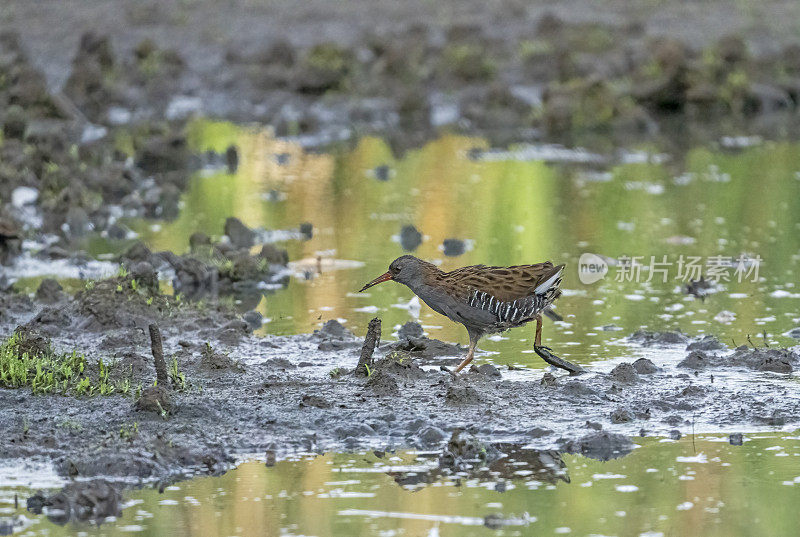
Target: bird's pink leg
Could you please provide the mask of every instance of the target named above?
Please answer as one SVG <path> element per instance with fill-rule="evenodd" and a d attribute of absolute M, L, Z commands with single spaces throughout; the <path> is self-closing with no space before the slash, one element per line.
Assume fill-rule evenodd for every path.
<path fill-rule="evenodd" d="M 474 353 L 477 343 L 478 339 L 470 337 L 470 343 L 468 352 L 466 357 L 458 366 L 455 371 L 457 373 L 461 371 L 465 367 L 472 361 L 474 357 Z"/>

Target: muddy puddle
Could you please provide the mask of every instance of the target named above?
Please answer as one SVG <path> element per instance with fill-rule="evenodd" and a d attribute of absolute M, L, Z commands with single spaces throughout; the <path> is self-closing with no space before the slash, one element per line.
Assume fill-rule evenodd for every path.
<path fill-rule="evenodd" d="M 36 254 L 44 246 L 29 239 L 3 273 L 23 295 L 7 292 L 0 324 L 10 335 L 21 324 L 34 330 L 25 337 L 61 352 L 81 351 L 87 368 L 99 367 L 98 386 L 81 387 L 76 377 L 63 380 L 63 396 L 33 394 L 28 388 L 0 390 L 0 401 L 18 411 L 3 418 L 7 440 L 0 487 L 2 531 L 23 534 L 163 534 L 286 535 L 460 535 L 477 534 L 676 535 L 702 524 L 704 535 L 791 534 L 798 442 L 791 432 L 800 422 L 800 403 L 794 371 L 799 365 L 800 290 L 796 286 L 800 247 L 800 143 L 757 140 L 734 144 L 720 140 L 680 153 L 645 144 L 604 152 L 549 145 L 493 149 L 481 138 L 446 136 L 398 156 L 380 139 L 366 137 L 353 146 L 313 152 L 264 130 L 200 120 L 189 125 L 188 142 L 202 164 L 187 184 L 174 219 L 116 218 L 115 233 L 90 233 L 70 244 L 86 255 L 59 259 Z M 588 368 L 589 374 L 574 378 L 551 372 L 532 350 L 532 327 L 482 339 L 475 368 L 456 379 L 440 368 L 457 364 L 467 335 L 395 284 L 355 293 L 405 251 L 435 261 L 444 269 L 485 262 L 505 265 L 551 258 L 568 264 L 555 321 L 547 321 L 543 338 L 559 354 Z M 146 326 L 160 324 L 173 392 L 166 409 L 157 398 L 146 409 L 140 396 L 155 378 Z M 189 296 L 205 266 L 177 256 L 190 251 L 226 251 L 214 273 L 229 275 L 244 269 L 248 278 L 229 278 L 220 296 Z M 369 378 L 353 374 L 367 323 L 376 315 L 384 322 L 381 343 Z M 66 519 L 53 508 L 88 504 L 108 520 L 99 526 Z M 479 439 L 471 457 L 447 458 L 448 440 L 458 428 Z M 48 516 L 24 508 L 37 489 Z M 730 434 L 743 434 L 744 446 L 732 445 Z M 235 167 L 222 158 L 236 147 Z"/>
<path fill-rule="evenodd" d="M 705 535 L 791 535 L 798 521 L 800 438 L 791 433 L 746 435 L 739 446 L 736 437 L 709 435 L 637 439 L 635 449 L 625 456 L 605 461 L 547 450 L 507 446 L 504 458 L 449 468 L 437 453 L 411 451 L 302 454 L 279 461 L 249 460 L 221 477 L 201 478 L 157 489 L 133 490 L 125 493 L 120 515 L 98 524 L 78 523 L 58 524 L 57 514 L 35 515 L 14 504 L 14 496 L 25 498 L 43 483 L 41 477 L 29 487 L 25 480 L 0 487 L 0 510 L 19 535 L 311 535 L 611 535 L 622 536 Z"/>
<path fill-rule="evenodd" d="M 430 337 L 465 344 L 466 333 L 417 301 L 403 286 L 386 285 L 358 294 L 359 287 L 383 271 L 390 260 L 407 251 L 438 262 L 443 269 L 488 262 L 503 265 L 550 258 L 568 263 L 564 295 L 556 306 L 563 320 L 547 326 L 545 338 L 568 359 L 583 363 L 619 356 L 625 350 L 617 342 L 637 329 L 678 329 L 692 335 L 714 334 L 729 347 L 746 343 L 747 334 L 774 346 L 796 344 L 789 332 L 800 324 L 800 290 L 796 286 L 800 244 L 796 219 L 800 206 L 800 146 L 792 142 L 757 141 L 732 148 L 725 138 L 675 155 L 648 144 L 597 154 L 582 149 L 548 145 L 492 150 L 479 138 L 447 136 L 397 157 L 380 138 L 364 138 L 353 148 L 309 153 L 290 140 L 273 138 L 266 130 L 240 128 L 228 123 L 195 122 L 188 131 L 194 150 L 223 152 L 236 146 L 240 155 L 235 172 L 217 161 L 196 174 L 182 198 L 178 217 L 173 221 L 119 219 L 131 240 L 114 240 L 96 234 L 83 245 L 96 260 L 77 268 L 20 264 L 9 273 L 19 278 L 15 286 L 34 292 L 40 279 L 25 274 L 69 274 L 65 286 L 80 287 L 79 277 L 97 277 L 115 272 L 114 256 L 139 239 L 154 251 L 187 252 L 193 232 L 221 237 L 227 218 L 236 217 L 259 233 L 259 242 L 274 242 L 288 251 L 291 262 L 283 278 L 238 296 L 240 311 L 257 310 L 263 317 L 262 336 L 310 333 L 328 319 L 338 319 L 360 335 L 372 317 L 379 316 L 390 333 L 409 320 L 419 320 Z M 542 365 L 531 349 L 532 330 L 520 329 L 482 340 L 480 349 L 499 364 Z M 579 258 L 589 252 L 607 259 L 633 258 L 636 272 L 611 265 L 605 277 L 587 286 L 578 277 Z M 687 283 L 723 263 L 706 296 L 687 294 Z M 746 270 L 737 273 L 737 259 L 746 259 Z M 758 258 L 760 264 L 754 272 L 751 261 Z M 651 257 L 657 265 L 650 274 Z"/>

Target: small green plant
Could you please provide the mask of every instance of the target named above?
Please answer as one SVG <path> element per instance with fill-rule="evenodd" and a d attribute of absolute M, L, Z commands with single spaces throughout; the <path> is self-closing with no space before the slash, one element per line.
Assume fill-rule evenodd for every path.
<path fill-rule="evenodd" d="M 59 423 L 59 427 L 66 429 L 70 431 L 77 432 L 82 430 L 82 424 L 78 422 L 73 420 L 66 419 Z"/>
<path fill-rule="evenodd" d="M 146 303 L 148 307 L 149 306 L 152 305 L 153 301 L 153 297 L 151 296 L 146 299 Z"/>
<path fill-rule="evenodd" d="M 138 284 L 136 279 L 134 278 L 135 279 L 131 279 L 130 285 L 132 290 L 135 292 L 138 290 Z"/>
<path fill-rule="evenodd" d="M 139 433 L 139 429 L 138 422 L 134 422 L 129 425 L 123 424 L 120 429 L 119 434 L 119 438 L 131 442 L 137 437 Z"/>
<path fill-rule="evenodd" d="M 367 374 L 367 377 L 371 377 L 374 371 L 373 370 L 369 365 L 365 363 L 364 366 L 366 370 Z"/>
<path fill-rule="evenodd" d="M 342 376 L 343 372 L 342 368 L 336 367 L 338 368 L 335 368 L 329 372 L 329 376 L 333 379 L 338 379 Z"/>
<path fill-rule="evenodd" d="M 96 372 L 89 373 L 85 356 L 77 351 L 66 353 L 55 352 L 49 345 L 32 346 L 31 342 L 37 339 L 18 331 L 0 343 L 0 387 L 11 388 L 29 387 L 34 394 L 54 394 L 87 396 L 100 395 L 110 395 L 117 392 L 127 393 L 130 389 L 130 379 L 124 378 L 115 382 L 110 379 L 111 368 L 102 359 L 98 359 Z"/>
<path fill-rule="evenodd" d="M 187 385 L 185 374 L 179 370 L 177 358 L 173 356 L 170 364 L 169 375 L 170 379 L 173 389 L 183 391 L 186 389 Z"/>
<path fill-rule="evenodd" d="M 128 276 L 128 272 L 124 265 L 120 265 L 117 272 L 116 276 L 122 278 L 124 278 Z"/>

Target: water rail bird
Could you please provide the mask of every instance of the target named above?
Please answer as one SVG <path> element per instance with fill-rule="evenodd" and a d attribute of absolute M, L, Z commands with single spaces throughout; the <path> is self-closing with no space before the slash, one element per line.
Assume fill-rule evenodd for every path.
<path fill-rule="evenodd" d="M 566 370 L 573 374 L 582 373 L 583 369 L 555 355 L 550 348 L 541 345 L 542 320 L 541 316 L 561 294 L 560 288 L 564 265 L 555 266 L 549 261 L 535 264 L 504 267 L 479 265 L 468 266 L 448 272 L 442 271 L 434 265 L 410 255 L 404 255 L 392 261 L 387 272 L 366 284 L 359 292 L 386 281 L 393 281 L 403 284 L 435 311 L 464 326 L 468 333 L 470 342 L 467 356 L 457 367 L 456 372 L 460 371 L 472 361 L 477 344 L 481 337 L 536 321 L 534 351 L 549 364 Z"/>

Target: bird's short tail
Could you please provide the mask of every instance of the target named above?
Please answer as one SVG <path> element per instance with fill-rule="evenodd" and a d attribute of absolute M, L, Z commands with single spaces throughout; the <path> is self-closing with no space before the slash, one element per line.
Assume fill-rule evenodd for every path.
<path fill-rule="evenodd" d="M 565 265 L 561 264 L 553 268 L 550 273 L 546 275 L 544 281 L 534 289 L 534 293 L 538 295 L 546 295 L 558 290 L 562 281 L 562 276 Z"/>

